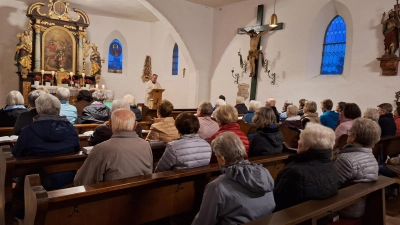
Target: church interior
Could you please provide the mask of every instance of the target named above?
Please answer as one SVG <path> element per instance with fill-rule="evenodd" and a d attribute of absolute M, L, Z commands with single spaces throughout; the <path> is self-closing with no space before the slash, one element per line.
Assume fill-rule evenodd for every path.
<path fill-rule="evenodd" d="M 241 96 L 245 105 L 249 106 L 251 100 L 260 101 L 263 107 L 271 97 L 275 100 L 278 112 L 283 104 L 289 101 L 296 105 L 301 98 L 317 103 L 317 113 L 323 114 L 322 102 L 329 98 L 333 103 L 333 111 L 339 102 L 356 103 L 363 113 L 369 108 L 381 108 L 381 103 L 399 104 L 400 79 L 398 75 L 400 21 L 397 25 L 396 34 L 397 45 L 394 51 L 386 49 L 385 17 L 390 19 L 390 12 L 400 13 L 399 1 L 391 0 L 304 0 L 300 1 L 282 0 L 71 0 L 43 0 L 41 7 L 28 10 L 38 0 L 2 0 L 0 4 L 0 26 L 1 30 L 0 47 L 0 104 L 6 105 L 7 95 L 13 90 L 21 91 L 26 99 L 36 76 L 43 86 L 43 75 L 49 75 L 54 71 L 77 80 L 78 85 L 84 87 L 85 79 L 91 79 L 91 90 L 103 89 L 112 91 L 115 99 L 120 99 L 128 94 L 133 95 L 138 105 L 147 105 L 146 85 L 155 73 L 163 89 L 162 98 L 171 102 L 174 109 L 199 113 L 198 105 L 205 101 L 214 105 L 221 94 L 228 105 L 238 104 L 237 97 Z M 142 178 L 144 187 L 150 189 L 141 197 L 132 193 L 140 203 L 146 202 L 145 197 L 152 195 L 157 200 L 166 197 L 155 207 L 152 203 L 129 216 L 127 210 L 108 217 L 109 221 L 93 220 L 103 224 L 165 224 L 165 217 L 151 214 L 133 223 L 125 222 L 123 217 L 131 218 L 145 214 L 153 207 L 162 212 L 162 205 L 171 206 L 162 215 L 171 217 L 167 224 L 187 224 L 186 217 L 193 219 L 193 215 L 184 215 L 182 220 L 173 217 L 184 212 L 182 208 L 200 205 L 204 193 L 199 194 L 191 186 L 206 186 L 205 177 L 217 177 L 218 169 L 212 168 L 206 172 L 192 171 L 180 174 L 167 173 L 161 182 L 155 175 Z M 35 218 L 31 212 L 25 211 L 25 224 L 51 224 L 60 215 L 78 214 L 95 205 L 83 203 L 99 196 L 99 204 L 121 207 L 131 204 L 126 194 L 128 189 L 143 184 L 132 178 L 125 187 L 123 179 L 103 186 L 97 184 L 92 187 L 80 186 L 71 188 L 72 195 L 68 192 L 46 192 L 47 197 L 25 191 L 25 205 L 33 204 L 39 216 Z M 367 199 L 367 204 L 381 204 L 379 208 L 371 209 L 367 207 L 365 215 L 372 215 L 370 222 L 340 223 L 345 224 L 400 224 L 400 198 L 385 207 L 385 186 L 400 184 L 398 179 L 379 180 L 375 186 L 353 186 L 352 191 L 361 190 L 366 192 L 357 195 L 341 192 L 340 206 L 347 206 L 372 193 Z M 47 38 L 50 30 L 56 26 L 42 14 L 52 11 L 58 15 L 58 11 L 71 17 L 65 20 L 58 16 L 61 26 L 59 31 L 71 33 L 74 44 L 67 56 L 68 60 L 64 66 L 52 66 L 51 60 L 62 60 L 45 54 L 49 51 L 58 52 L 58 47 L 52 48 L 53 43 L 61 40 Z M 329 215 L 321 210 L 338 210 L 327 201 L 320 205 L 302 205 L 310 209 L 303 212 L 310 218 L 306 221 L 290 221 L 282 213 L 264 220 L 248 224 L 317 224 L 317 220 Z M 30 63 L 28 68 L 17 60 L 16 47 L 25 33 L 30 31 L 31 49 Z M 290 152 L 273 162 L 269 159 L 256 158 L 255 162 L 263 165 L 269 170 L 285 166 Z M 400 139 L 392 140 L 394 147 L 386 140 L 378 147 L 379 157 L 388 156 L 386 149 L 395 148 L 390 156 L 399 155 Z M 0 215 L 8 218 L 0 221 L 0 225 L 14 221 L 4 214 L 5 208 L 15 207 L 6 204 L 13 198 L 7 195 L 7 188 L 0 187 L 0 198 L 7 203 L 0 206 Z M 259 33 L 271 27 L 273 13 L 277 18 L 277 27 L 257 37 L 257 42 L 252 43 L 253 37 L 245 34 L 252 29 Z M 79 218 L 65 220 L 59 224 L 92 224 L 91 220 Z M 177 188 L 183 190 L 179 198 L 171 194 L 163 196 L 169 190 Z M 328 31 L 337 38 L 334 48 L 329 47 Z M 88 123 L 77 130 L 79 135 L 97 126 L 90 127 Z M 33 188 L 38 186 L 37 180 L 25 179 L 25 188 L 28 181 Z M 152 129 L 152 123 L 142 122 L 143 131 Z M 158 147 L 152 147 L 154 156 L 161 157 L 164 153 L 157 152 Z M 115 192 L 113 198 L 104 197 L 103 191 Z M 83 136 L 79 136 L 81 145 L 90 145 Z M 153 117 L 158 117 L 156 108 L 149 107 Z M 82 162 L 83 156 L 74 156 L 75 163 Z M 157 193 L 157 185 L 162 185 L 164 192 Z M 98 54 L 95 63 L 91 57 L 96 50 Z M 39 197 L 47 203 L 35 205 Z M 156 183 L 152 186 L 145 182 L 151 178 Z M 270 173 L 275 180 L 280 170 Z M 42 30 L 37 33 L 35 25 L 42 26 Z M 57 2 L 66 8 L 56 9 Z M 7 176 L 3 170 L 0 180 Z M 54 165 L 50 171 L 58 172 Z M 155 222 L 148 218 L 162 219 Z M 61 79 L 51 81 L 60 84 Z M 98 212 L 106 212 L 105 206 Z M 193 202 L 181 200 L 191 198 Z M 256 127 L 248 127 L 248 132 Z M 315 216 L 310 210 L 316 210 Z M 385 211 L 390 207 L 390 214 Z"/>

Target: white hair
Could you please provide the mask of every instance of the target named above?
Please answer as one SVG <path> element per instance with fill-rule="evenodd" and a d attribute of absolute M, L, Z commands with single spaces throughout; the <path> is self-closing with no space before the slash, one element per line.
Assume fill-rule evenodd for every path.
<path fill-rule="evenodd" d="M 226 105 L 226 102 L 222 99 L 217 99 L 216 102 L 216 106 Z"/>
<path fill-rule="evenodd" d="M 335 143 L 335 134 L 333 130 L 320 124 L 314 123 L 307 123 L 307 125 L 305 129 L 300 133 L 300 139 L 305 147 L 309 147 L 311 149 L 332 149 Z"/>
<path fill-rule="evenodd" d="M 128 103 L 122 99 L 117 99 L 112 102 L 111 111 L 111 113 L 116 110 L 119 109 L 123 108 L 126 109 L 130 109 L 130 107 Z"/>
<path fill-rule="evenodd" d="M 21 93 L 18 91 L 12 90 L 14 91 L 9 92 L 9 93 L 6 98 L 6 105 L 10 106 L 19 105 L 24 105 L 24 99 Z"/>
<path fill-rule="evenodd" d="M 68 89 L 64 87 L 60 87 L 62 88 L 58 88 L 56 92 L 56 95 L 59 100 L 69 100 L 70 94 L 70 93 L 69 89 Z"/>
<path fill-rule="evenodd" d="M 105 97 L 105 95 L 104 91 L 100 90 L 97 90 L 93 92 L 92 96 L 95 101 L 104 101 Z"/>
<path fill-rule="evenodd" d="M 111 115 L 111 122 L 112 132 L 115 133 L 116 131 L 123 130 L 133 131 L 135 127 L 136 121 L 136 117 L 134 113 L 130 110 L 121 108 L 123 109 L 118 109 L 114 111 Z"/>
<path fill-rule="evenodd" d="M 105 95 L 107 100 L 113 100 L 114 98 L 114 94 L 112 90 L 105 90 Z"/>
<path fill-rule="evenodd" d="M 28 96 L 28 102 L 30 107 L 35 107 L 35 102 L 37 98 L 41 95 L 45 93 L 44 91 L 38 90 L 33 90 L 35 91 L 31 91 Z"/>
<path fill-rule="evenodd" d="M 245 155 L 246 155 L 246 151 L 242 141 L 241 140 L 235 133 L 227 131 L 220 134 L 216 136 L 216 138 L 212 141 L 211 146 L 216 155 L 219 155 L 223 156 L 228 163 L 232 163 L 236 161 L 242 160 Z"/>
<path fill-rule="evenodd" d="M 259 101 L 251 100 L 249 103 L 249 109 L 256 111 L 257 110 L 262 106 L 262 103 Z"/>
<path fill-rule="evenodd" d="M 136 105 L 136 102 L 134 96 L 130 94 L 126 94 L 123 98 L 129 105 Z"/>
<path fill-rule="evenodd" d="M 236 100 L 239 104 L 244 103 L 245 100 L 244 99 L 242 96 L 237 96 Z"/>
<path fill-rule="evenodd" d="M 287 115 L 289 118 L 289 114 L 291 118 L 292 117 L 297 116 L 298 112 L 298 107 L 295 105 L 289 105 L 287 108 Z"/>
<path fill-rule="evenodd" d="M 39 114 L 56 115 L 58 116 L 60 112 L 61 106 L 59 99 L 52 95 L 47 93 L 43 93 L 45 94 L 41 94 L 35 101 L 36 109 L 38 113 Z"/>

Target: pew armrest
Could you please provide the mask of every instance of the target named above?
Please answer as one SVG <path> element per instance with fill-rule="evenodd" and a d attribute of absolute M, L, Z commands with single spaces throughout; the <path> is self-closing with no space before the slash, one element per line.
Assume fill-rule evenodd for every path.
<path fill-rule="evenodd" d="M 25 177 L 24 192 L 25 200 L 24 198 L 25 206 L 25 217 L 21 224 L 27 225 L 40 224 L 44 224 L 47 213 L 48 205 L 48 195 L 46 191 L 41 184 L 40 178 L 38 174 L 34 174 L 32 175 L 28 175 Z"/>

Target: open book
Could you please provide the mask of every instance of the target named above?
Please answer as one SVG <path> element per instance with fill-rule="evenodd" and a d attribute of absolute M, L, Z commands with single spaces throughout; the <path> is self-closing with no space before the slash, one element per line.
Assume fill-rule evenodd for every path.
<path fill-rule="evenodd" d="M 12 142 L 16 142 L 18 138 L 18 136 L 14 135 L 10 135 L 12 136 L 4 136 L 0 137 L 0 143 Z"/>
<path fill-rule="evenodd" d="M 92 135 L 94 132 L 95 131 L 87 131 L 83 133 L 84 135 L 88 137 Z"/>
<path fill-rule="evenodd" d="M 82 150 L 82 152 L 88 155 L 88 153 L 89 155 L 94 146 L 86 146 L 88 147 L 83 147 Z"/>

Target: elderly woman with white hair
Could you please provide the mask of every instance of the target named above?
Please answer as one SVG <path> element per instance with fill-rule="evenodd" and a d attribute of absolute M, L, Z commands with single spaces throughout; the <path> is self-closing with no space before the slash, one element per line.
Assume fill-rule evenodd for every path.
<path fill-rule="evenodd" d="M 282 122 L 282 125 L 284 125 L 288 127 L 292 127 L 298 129 L 303 129 L 301 118 L 298 114 L 298 109 L 296 105 L 289 105 L 287 108 L 286 114 L 287 116 L 286 120 Z"/>
<path fill-rule="evenodd" d="M 378 123 L 379 117 L 379 113 L 377 109 L 375 108 L 368 108 L 364 111 L 363 116 L 363 118 L 367 118 Z"/>
<path fill-rule="evenodd" d="M 105 95 L 105 100 L 103 101 L 104 105 L 105 105 L 110 109 L 111 109 L 113 100 L 114 100 L 114 94 L 112 90 L 106 90 L 104 91 Z"/>
<path fill-rule="evenodd" d="M 36 99 L 35 103 L 38 114 L 33 123 L 23 129 L 22 130 L 17 141 L 12 150 L 13 157 L 44 156 L 52 156 L 76 152 L 80 151 L 80 145 L 77 131 L 73 125 L 69 122 L 65 116 L 59 116 L 61 107 L 60 101 L 55 97 L 50 94 L 42 94 Z M 48 179 L 42 180 L 42 184 L 47 190 L 60 188 L 72 182 L 76 171 L 68 171 L 64 172 L 51 174 Z"/>
<path fill-rule="evenodd" d="M 243 97 L 239 96 L 237 96 L 236 101 L 235 109 L 236 108 L 238 112 L 238 114 L 246 114 L 248 112 L 248 108 L 246 106 L 244 102 L 246 100 Z"/>
<path fill-rule="evenodd" d="M 41 95 L 45 93 L 45 92 L 38 90 L 34 90 L 29 93 L 28 98 L 29 107 L 29 111 L 21 113 L 18 117 L 16 121 L 14 126 L 13 133 L 15 135 L 19 135 L 23 127 L 30 125 L 33 121 L 33 118 L 37 116 L 38 114 L 36 108 L 35 102 L 37 98 Z"/>
<path fill-rule="evenodd" d="M 0 109 L 0 127 L 13 127 L 16 121 L 18 116 L 22 113 L 28 111 L 25 107 L 24 104 L 24 99 L 22 95 L 19 91 L 14 91 L 14 90 L 10 92 L 9 93 L 6 98 L 6 105 L 4 108 Z"/>
<path fill-rule="evenodd" d="M 224 105 L 226 105 L 226 102 L 222 99 L 217 99 L 215 104 L 214 111 L 211 116 L 211 117 L 215 117 L 215 112 L 218 107 Z"/>
<path fill-rule="evenodd" d="M 207 184 L 200 209 L 191 225 L 220 224 L 241 224 L 249 222 L 272 213 L 275 207 L 274 198 L 272 192 L 274 185 L 274 181 L 268 170 L 261 165 L 254 164 L 244 159 L 246 153 L 245 148 L 242 142 L 236 134 L 232 132 L 225 132 L 218 135 L 211 144 L 212 149 L 216 155 L 220 169 L 222 173 L 218 178 Z"/>
<path fill-rule="evenodd" d="M 103 123 L 109 120 L 110 116 L 110 109 L 106 106 L 103 104 L 104 98 L 105 100 L 105 95 L 104 91 L 100 90 L 96 90 L 92 95 L 93 99 L 94 100 L 92 104 L 84 108 L 81 119 L 80 123 L 85 124 L 96 124 Z"/>
<path fill-rule="evenodd" d="M 135 99 L 131 94 L 127 94 L 122 98 L 130 105 L 130 109 L 134 114 L 135 112 L 136 120 L 138 122 L 142 121 L 142 115 L 141 110 L 137 107 Z"/>
<path fill-rule="evenodd" d="M 343 188 L 355 183 L 364 182 L 372 182 L 378 180 L 378 164 L 373 153 L 372 147 L 380 140 L 381 129 L 379 125 L 375 122 L 365 118 L 358 118 L 353 120 L 352 125 L 348 131 L 348 135 L 347 144 L 339 150 L 338 154 L 333 157 L 333 161 L 339 176 L 338 182 L 339 188 Z M 360 201 L 339 211 L 339 216 L 353 219 L 358 218 L 364 215 L 366 201 L 362 198 Z"/>
<path fill-rule="evenodd" d="M 289 156 L 288 160 L 290 161 L 284 169 L 280 171 L 275 181 L 274 195 L 276 203 L 276 207 L 275 211 L 279 211 L 309 200 L 322 199 L 330 198 L 338 193 L 338 174 L 331 160 L 332 153 L 332 149 L 335 143 L 335 135 L 333 130 L 319 124 L 313 123 L 309 123 L 301 133 L 298 143 L 298 154 Z"/>
<path fill-rule="evenodd" d="M 255 114 L 255 111 L 259 109 L 261 106 L 261 102 L 259 101 L 251 100 L 249 103 L 249 110 L 248 110 L 246 115 L 244 115 L 242 119 L 247 123 L 252 123 L 252 120 Z"/>
<path fill-rule="evenodd" d="M 69 89 L 63 87 L 57 89 L 56 94 L 57 98 L 60 100 L 61 106 L 60 115 L 62 116 L 66 116 L 69 121 L 73 124 L 76 123 L 77 119 L 77 110 L 75 106 L 69 104 L 70 93 Z"/>

